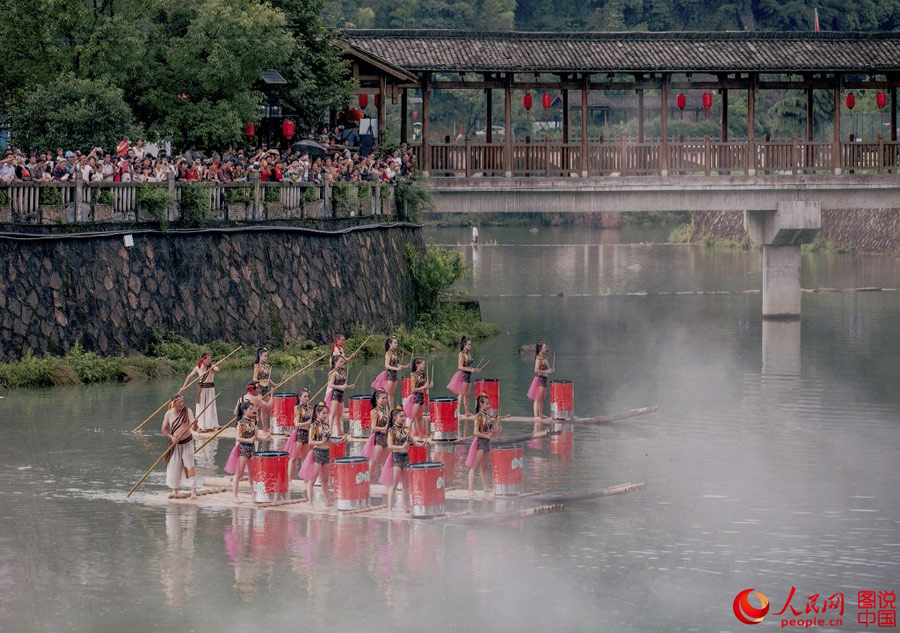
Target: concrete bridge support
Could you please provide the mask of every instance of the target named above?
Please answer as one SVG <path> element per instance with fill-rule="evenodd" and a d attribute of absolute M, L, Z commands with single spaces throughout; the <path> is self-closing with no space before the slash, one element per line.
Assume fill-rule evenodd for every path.
<path fill-rule="evenodd" d="M 753 244 L 762 246 L 763 279 L 762 296 L 763 319 L 796 319 L 800 317 L 801 298 L 800 275 L 800 246 L 813 240 L 821 227 L 821 206 L 819 202 L 799 201 L 779 202 L 776 210 L 745 211 L 744 223 Z"/>

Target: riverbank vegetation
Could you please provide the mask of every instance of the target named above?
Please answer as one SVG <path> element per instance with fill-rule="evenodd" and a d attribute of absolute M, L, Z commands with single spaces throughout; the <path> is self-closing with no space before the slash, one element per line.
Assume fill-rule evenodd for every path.
<path fill-rule="evenodd" d="M 382 356 L 385 336 L 394 335 L 399 339 L 401 348 L 418 354 L 433 353 L 454 348 L 463 334 L 477 340 L 498 333 L 497 326 L 482 321 L 478 303 L 449 296 L 450 287 L 468 272 L 458 253 L 431 245 L 424 254 L 409 247 L 406 252 L 417 297 L 416 316 L 413 326 L 398 325 L 391 332 L 377 331 L 359 326 L 347 332 L 346 351 L 351 351 L 362 345 L 359 355 L 363 360 Z M 198 344 L 171 332 L 154 332 L 145 354 L 104 357 L 77 346 L 62 356 L 50 355 L 39 357 L 29 355 L 14 363 L 0 363 L 0 388 L 39 387 L 148 379 L 185 374 L 194 366 L 201 353 L 208 350 L 215 359 L 222 358 L 238 346 L 236 342 L 221 340 Z M 276 367 L 299 367 L 330 351 L 331 341 L 318 342 L 306 340 L 268 347 L 270 363 Z M 256 345 L 246 345 L 224 363 L 224 369 L 251 368 L 254 361 Z"/>

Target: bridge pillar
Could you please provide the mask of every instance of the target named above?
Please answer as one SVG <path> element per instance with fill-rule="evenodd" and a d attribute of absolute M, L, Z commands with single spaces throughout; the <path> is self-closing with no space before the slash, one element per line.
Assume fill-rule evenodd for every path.
<path fill-rule="evenodd" d="M 801 298 L 800 277 L 800 245 L 813 240 L 821 226 L 821 206 L 819 202 L 799 201 L 779 202 L 776 210 L 744 211 L 744 224 L 752 242 L 757 245 L 762 245 L 763 282 L 762 295 L 762 306 L 763 318 L 799 318 Z"/>

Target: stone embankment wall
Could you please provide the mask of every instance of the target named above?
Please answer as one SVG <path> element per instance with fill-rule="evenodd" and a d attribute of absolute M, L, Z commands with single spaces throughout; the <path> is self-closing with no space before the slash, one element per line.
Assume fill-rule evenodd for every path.
<path fill-rule="evenodd" d="M 26 354 L 63 353 L 79 341 L 84 348 L 108 355 L 146 350 L 153 332 L 174 332 L 197 342 L 225 339 L 251 345 L 305 340 L 324 341 L 358 323 L 387 332 L 394 324 L 409 323 L 414 315 L 414 291 L 404 255 L 405 243 L 425 249 L 419 226 L 399 223 L 355 227 L 335 232 L 285 228 L 254 228 L 183 233 L 134 232 L 133 247 L 125 247 L 123 234 L 104 234 L 87 237 L 56 235 L 25 240 L 0 237 L 0 360 L 14 360 Z"/>
<path fill-rule="evenodd" d="M 872 253 L 896 253 L 900 247 L 900 209 L 885 209 L 857 210 L 848 209 L 844 210 L 823 210 L 821 236 L 839 247 L 852 248 L 859 252 Z M 691 241 L 697 241 L 707 235 L 715 238 L 730 239 L 743 239 L 747 235 L 743 225 L 743 214 L 739 212 L 693 212 L 690 237 Z"/>

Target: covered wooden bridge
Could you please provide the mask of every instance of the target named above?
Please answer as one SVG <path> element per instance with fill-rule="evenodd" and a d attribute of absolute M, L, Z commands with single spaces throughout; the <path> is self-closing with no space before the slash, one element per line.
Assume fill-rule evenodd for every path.
<path fill-rule="evenodd" d="M 897 88 L 900 83 L 900 33 L 747 33 L 743 32 L 677 33 L 538 33 L 419 30 L 348 30 L 340 42 L 351 59 L 360 94 L 374 94 L 382 129 L 388 104 L 400 106 L 400 141 L 409 141 L 409 91 L 416 91 L 421 98 L 421 144 L 416 147 L 422 170 L 436 176 L 570 176 L 706 174 L 897 173 L 900 151 L 897 140 Z M 429 102 L 432 91 L 446 89 L 478 90 L 487 93 L 485 140 L 465 138 L 449 143 L 434 143 L 429 127 Z M 754 138 L 755 103 L 759 90 L 803 90 L 806 95 L 806 131 L 783 139 Z M 559 94 L 562 101 L 562 135 L 560 140 L 514 138 L 513 129 L 513 90 Z M 588 96 L 597 91 L 625 91 L 637 96 L 637 137 L 616 139 L 589 137 Z M 851 140 L 841 130 L 841 113 L 852 107 L 856 90 L 875 90 L 877 104 L 889 119 L 889 133 L 865 141 Z M 668 130 L 670 117 L 684 106 L 683 95 L 690 90 L 701 93 L 703 107 L 720 112 L 721 134 L 692 139 L 672 138 Z M 815 142 L 813 91 L 828 90 L 833 97 L 832 139 Z M 729 96 L 737 90 L 746 94 L 746 137 L 728 139 Z M 580 130 L 570 130 L 570 98 L 581 99 Z M 644 136 L 646 112 L 660 117 L 658 136 Z M 504 92 L 503 116 L 492 112 L 492 91 Z M 501 125 L 506 133 L 496 139 L 492 127 Z M 533 106 L 543 106 L 539 95 Z"/>

